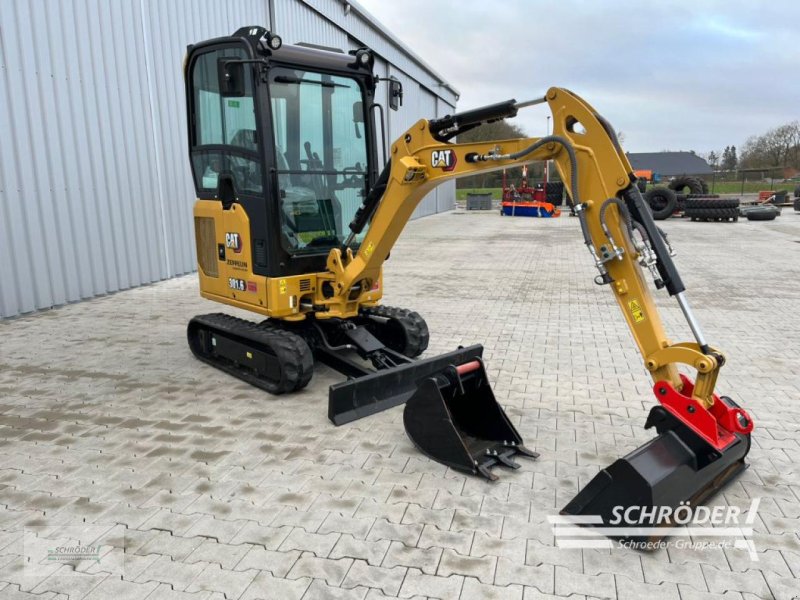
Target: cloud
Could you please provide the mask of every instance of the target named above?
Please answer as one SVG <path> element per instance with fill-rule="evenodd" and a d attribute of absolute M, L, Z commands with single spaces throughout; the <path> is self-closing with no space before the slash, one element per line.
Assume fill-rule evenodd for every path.
<path fill-rule="evenodd" d="M 779 0 L 763 3 L 730 0 L 638 2 L 634 0 L 595 1 L 563 0 L 557 3 L 538 0 L 512 0 L 499 1 L 361 0 L 361 4 L 461 92 L 460 110 L 514 97 L 519 100 L 535 97 L 552 85 L 567 87 L 584 97 L 624 134 L 628 151 L 654 151 L 670 148 L 703 152 L 733 144 L 740 145 L 748 136 L 800 117 L 800 54 L 797 50 L 797 25 L 800 21 L 800 4 L 795 0 Z M 521 112 L 515 121 L 531 135 L 543 135 L 546 127 L 546 107 Z"/>

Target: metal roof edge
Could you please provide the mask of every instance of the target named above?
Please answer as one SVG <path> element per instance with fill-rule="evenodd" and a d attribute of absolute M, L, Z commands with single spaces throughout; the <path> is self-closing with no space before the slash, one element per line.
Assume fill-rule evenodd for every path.
<path fill-rule="evenodd" d="M 444 87 L 451 91 L 455 96 L 457 101 L 460 97 L 460 91 L 447 82 L 444 78 L 403 42 L 387 29 L 386 26 L 364 8 L 360 3 L 355 0 L 338 0 L 344 6 L 350 6 L 351 10 L 357 14 L 380 33 L 406 54 L 423 69 L 435 78 Z"/>

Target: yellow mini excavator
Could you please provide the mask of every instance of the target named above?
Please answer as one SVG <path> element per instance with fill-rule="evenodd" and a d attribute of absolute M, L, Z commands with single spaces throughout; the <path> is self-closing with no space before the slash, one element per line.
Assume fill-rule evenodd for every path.
<path fill-rule="evenodd" d="M 566 89 L 552 88 L 542 97 L 522 103 L 512 100 L 431 120 L 421 119 L 387 147 L 385 166 L 378 162 L 384 110 L 375 102 L 376 86 L 387 85 L 390 106 L 402 101 L 402 86 L 373 75 L 373 54 L 367 47 L 347 53 L 305 45 L 284 45 L 278 36 L 261 27 L 245 27 L 230 35 L 189 46 L 185 69 L 190 161 L 197 194 L 194 216 L 201 296 L 262 315 L 260 324 L 218 313 L 193 317 L 188 326 L 189 347 L 200 360 L 276 395 L 304 388 L 312 376 L 315 359 L 342 373 L 348 379 L 329 388 L 329 419 L 339 425 L 407 402 L 403 419 L 409 436 L 422 451 L 446 464 L 492 478 L 489 466 L 514 465 L 513 454 L 531 455 L 492 395 L 481 359 L 483 346 L 462 347 L 438 357 L 415 359 L 428 347 L 428 327 L 417 312 L 381 305 L 383 265 L 420 200 L 437 185 L 452 178 L 552 159 L 572 198 L 585 244 L 598 272 L 594 283 L 609 287 L 640 350 L 657 400 L 644 427 L 656 429 L 657 437 L 601 471 L 562 511 L 572 515 L 600 515 L 607 525 L 615 506 L 670 506 L 701 501 L 745 469 L 753 420 L 729 398 L 714 393 L 724 355 L 706 341 L 688 303 L 666 236 L 656 226 L 636 184 L 635 174 L 611 127 L 588 103 Z M 553 115 L 553 136 L 457 144 L 452 138 L 481 124 L 515 116 L 520 108 L 546 103 Z M 658 288 L 676 299 L 694 334 L 694 342 L 670 343 L 645 277 L 649 274 Z M 693 380 L 678 372 L 679 364 L 697 372 Z"/>

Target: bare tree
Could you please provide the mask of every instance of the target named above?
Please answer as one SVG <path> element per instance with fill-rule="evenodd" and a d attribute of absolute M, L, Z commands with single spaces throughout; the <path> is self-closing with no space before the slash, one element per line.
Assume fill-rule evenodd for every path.
<path fill-rule="evenodd" d="M 722 170 L 729 171 L 736 169 L 738 164 L 737 153 L 735 146 L 726 146 L 722 153 L 720 167 Z"/>
<path fill-rule="evenodd" d="M 780 167 L 789 166 L 800 167 L 800 122 L 794 121 L 772 129 L 761 135 L 748 138 L 742 151 L 742 165 L 747 168 L 770 167 Z"/>

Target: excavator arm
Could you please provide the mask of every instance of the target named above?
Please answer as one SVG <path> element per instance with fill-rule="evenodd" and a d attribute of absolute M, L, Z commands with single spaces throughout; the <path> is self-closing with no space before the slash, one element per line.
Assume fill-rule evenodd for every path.
<path fill-rule="evenodd" d="M 652 407 L 644 428 L 655 427 L 658 436 L 600 471 L 561 512 L 576 517 L 576 523 L 614 524 L 613 513 L 620 507 L 643 507 L 644 514 L 653 507 L 661 507 L 659 525 L 669 521 L 668 512 L 681 504 L 701 502 L 745 469 L 753 421 L 734 401 L 715 394 L 715 384 L 725 356 L 707 343 L 690 308 L 665 234 L 657 227 L 636 185 L 633 170 L 610 125 L 587 103 L 566 89 L 550 88 L 545 97 L 525 104 L 548 103 L 555 127 L 552 136 L 467 144 L 448 143 L 453 134 L 480 123 L 515 115 L 520 106 L 511 101 L 434 121 L 420 120 L 391 146 L 391 162 L 352 223 L 353 238 L 369 222 L 365 237 L 354 254 L 348 243 L 331 251 L 327 261 L 330 296 L 320 317 L 348 317 L 358 310 L 360 298 L 380 275 L 381 267 L 420 200 L 437 185 L 450 179 L 540 160 L 553 160 L 571 195 L 587 248 L 598 271 L 595 283 L 609 287 L 638 346 L 659 404 Z M 422 451 L 448 465 L 469 469 L 493 479 L 487 467 L 497 463 L 515 467 L 513 454 L 533 456 L 495 401 L 479 358 L 470 362 L 453 363 L 439 374 L 418 381 L 416 393 L 408 399 L 403 417 L 407 433 Z M 649 273 L 656 289 L 665 289 L 678 301 L 696 340 L 674 344 L 667 336 L 646 277 Z M 641 542 L 660 537 L 652 531 L 636 529 L 634 535 L 622 529 L 616 536 Z M 679 371 L 681 365 L 695 372 L 694 381 Z"/>
<path fill-rule="evenodd" d="M 610 287 L 655 384 L 655 395 L 669 411 L 720 451 L 735 440 L 731 432 L 747 433 L 753 424 L 741 409 L 722 404 L 714 393 L 718 372 L 724 361 L 724 354 L 708 345 L 689 306 L 682 281 L 671 258 L 671 249 L 664 234 L 657 228 L 635 184 L 633 170 L 609 125 L 589 104 L 568 90 L 552 87 L 541 101 L 550 105 L 554 125 L 553 136 L 464 144 L 441 141 L 460 127 L 458 118 L 436 121 L 420 120 L 391 146 L 391 161 L 379 184 L 380 198 L 367 199 L 356 221 L 371 217 L 366 235 L 355 255 L 347 245 L 331 250 L 327 265 L 334 295 L 323 301 L 328 309 L 317 317 L 348 317 L 357 313 L 361 294 L 370 290 L 391 250 L 421 199 L 439 184 L 447 180 L 536 161 L 553 160 L 575 204 L 586 246 L 599 272 L 595 282 Z M 670 343 L 646 279 L 646 273 L 652 275 L 656 288 L 665 288 L 676 297 L 695 335 L 695 342 Z M 517 112 L 510 101 L 489 107 L 464 120 L 467 126 L 476 119 L 488 120 Z M 693 384 L 681 376 L 677 367 L 682 363 L 697 372 Z"/>

